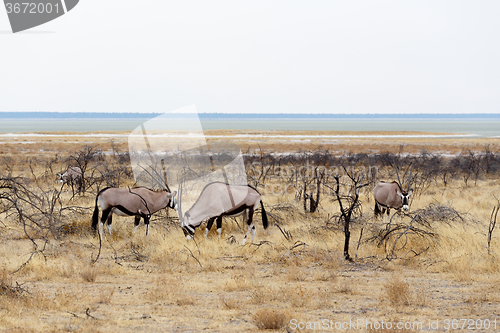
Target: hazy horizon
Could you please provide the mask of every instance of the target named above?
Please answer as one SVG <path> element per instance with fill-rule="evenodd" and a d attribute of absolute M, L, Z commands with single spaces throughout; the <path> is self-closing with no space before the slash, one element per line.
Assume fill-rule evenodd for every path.
<path fill-rule="evenodd" d="M 488 118 L 497 116 L 500 117 L 500 113 L 284 113 L 264 113 L 260 112 L 246 113 L 218 112 L 199 112 L 183 113 L 169 112 L 165 113 L 157 112 L 137 112 L 117 111 L 95 112 L 63 111 L 0 111 L 0 115 L 4 116 L 6 114 L 19 115 L 24 114 L 37 115 L 41 114 L 50 116 L 51 115 L 83 115 L 87 116 L 96 115 L 106 115 L 110 114 L 131 115 L 143 116 L 154 115 L 154 116 L 167 114 L 172 116 L 193 115 L 205 116 L 210 115 L 226 115 L 234 117 L 237 116 L 260 116 L 267 117 L 275 115 L 289 116 L 294 117 L 309 116 L 313 117 L 318 116 L 338 117 L 351 116 L 358 118 L 364 116 L 371 117 L 379 116 L 384 117 L 403 117 L 407 118 L 413 116 L 421 116 L 425 117 L 442 116 L 448 118 L 456 116 L 462 116 L 479 117 L 483 116 Z"/>

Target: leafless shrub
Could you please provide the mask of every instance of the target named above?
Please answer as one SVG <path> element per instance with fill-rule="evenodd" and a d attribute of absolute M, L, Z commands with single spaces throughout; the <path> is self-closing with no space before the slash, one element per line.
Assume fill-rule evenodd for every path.
<path fill-rule="evenodd" d="M 132 170 L 130 167 L 130 163 L 125 163 L 118 162 L 114 163 L 104 163 L 99 170 L 100 174 L 100 178 L 94 177 L 94 183 L 98 183 L 97 191 L 102 188 L 107 187 L 119 187 L 127 180 L 132 179 Z"/>
<path fill-rule="evenodd" d="M 24 267 L 35 255 L 39 254 L 44 255 L 44 251 L 50 238 L 60 238 L 64 235 L 74 232 L 73 228 L 66 223 L 77 215 L 86 215 L 87 209 L 82 207 L 70 206 L 63 204 L 61 197 L 62 186 L 58 188 L 54 187 L 48 187 L 44 182 L 40 182 L 33 173 L 32 177 L 14 177 L 9 175 L 0 177 L 0 192 L 1 212 L 6 214 L 6 219 L 21 226 L 24 232 L 25 237 L 31 241 L 33 245 L 33 250 L 29 258 L 18 270 Z"/>
<path fill-rule="evenodd" d="M 492 213 L 491 214 L 489 223 L 488 228 L 487 245 L 488 249 L 488 253 L 490 253 L 490 248 L 492 236 L 492 234 L 495 228 L 497 220 L 497 216 L 498 212 L 500 209 L 500 202 L 497 198 L 497 205 L 493 207 Z"/>
<path fill-rule="evenodd" d="M 339 223 L 343 225 L 343 230 L 345 238 L 344 241 L 344 258 L 350 261 L 352 260 L 349 254 L 350 232 L 350 225 L 353 219 L 362 215 L 361 201 L 359 199 L 359 193 L 362 188 L 370 184 L 369 182 L 364 182 L 364 175 L 355 174 L 353 171 L 349 172 L 346 167 L 343 167 L 348 177 L 348 182 L 347 186 L 351 187 L 353 190 L 349 195 L 342 195 L 340 191 L 341 183 L 340 176 L 336 175 L 333 177 L 335 181 L 333 187 L 329 187 L 334 191 L 334 199 L 339 204 L 340 212 L 336 217 Z"/>
<path fill-rule="evenodd" d="M 410 213 L 395 212 L 387 224 L 373 223 L 368 225 L 371 235 L 365 240 L 368 242 L 375 242 L 380 246 L 384 246 L 387 260 L 391 260 L 399 258 L 405 261 L 411 257 L 417 256 L 428 250 L 428 248 L 412 248 L 409 244 L 413 243 L 409 241 L 413 238 L 432 240 L 439 236 L 434 231 L 436 224 L 445 224 L 449 225 L 458 223 L 467 224 L 476 224 L 480 222 L 468 214 L 459 212 L 452 207 L 432 203 L 426 207 L 414 211 Z"/>
<path fill-rule="evenodd" d="M 475 219 L 470 215 L 466 213 L 462 213 L 454 209 L 453 207 L 431 203 L 426 207 L 413 211 L 413 214 L 420 216 L 420 221 L 425 221 L 430 227 L 430 224 L 435 222 L 448 224 L 449 225 L 456 222 L 464 223 L 468 224 L 473 223 L 479 223 L 479 221 Z"/>
<path fill-rule="evenodd" d="M 99 179 L 97 170 L 96 165 L 90 165 L 94 162 L 100 164 L 104 161 L 104 157 L 103 153 L 101 149 L 95 146 L 86 146 L 79 151 L 78 151 L 71 155 L 66 159 L 66 163 L 68 167 L 72 166 L 80 168 L 82 176 L 78 185 L 79 189 L 78 193 L 83 194 L 89 189 L 96 184 Z M 75 195 L 75 192 L 72 193 Z"/>
<path fill-rule="evenodd" d="M 0 268 L 0 296 L 6 296 L 10 298 L 18 298 L 28 294 L 28 290 L 17 282 L 13 282 L 10 276 L 5 268 Z"/>
<path fill-rule="evenodd" d="M 383 245 L 386 253 L 386 258 L 388 261 L 398 258 L 398 253 L 405 253 L 402 259 L 406 260 L 408 253 L 412 252 L 416 257 L 427 250 L 427 248 L 418 252 L 415 250 L 407 247 L 409 242 L 410 237 L 429 238 L 437 237 L 436 235 L 432 230 L 430 222 L 421 216 L 415 213 L 406 214 L 398 212 L 391 217 L 390 222 L 386 224 L 384 228 L 380 228 L 377 223 L 372 225 L 372 236 L 367 239 L 367 241 L 373 241 L 377 242 L 379 246 Z M 399 216 L 401 218 L 396 222 L 392 223 L 395 216 Z"/>

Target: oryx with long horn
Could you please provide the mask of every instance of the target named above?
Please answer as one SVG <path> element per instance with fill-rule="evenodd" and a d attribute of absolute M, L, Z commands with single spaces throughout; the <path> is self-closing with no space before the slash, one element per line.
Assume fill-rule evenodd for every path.
<path fill-rule="evenodd" d="M 68 167 L 64 173 L 61 173 L 57 174 L 60 179 L 60 183 L 65 184 L 69 187 L 70 187 L 74 190 L 74 185 L 77 185 L 77 190 L 78 194 L 82 189 L 83 183 L 83 173 L 81 168 L 79 167 L 70 167 L 72 166 Z"/>
<path fill-rule="evenodd" d="M 109 187 L 100 191 L 96 197 L 95 203 L 95 207 L 92 219 L 92 227 L 95 231 L 97 227 L 99 214 L 98 202 L 103 212 L 99 224 L 99 234 L 104 237 L 103 230 L 103 226 L 105 222 L 111 235 L 112 214 L 120 216 L 135 216 L 134 227 L 134 232 L 138 227 L 142 217 L 146 226 L 146 236 L 149 232 L 149 223 L 151 215 L 162 209 L 167 208 L 177 209 L 176 192 L 171 193 L 166 190 L 153 191 L 146 188 L 140 187 L 130 189 L 126 188 L 117 188 Z"/>
<path fill-rule="evenodd" d="M 409 210 L 409 197 L 413 192 L 410 188 L 411 182 L 412 166 L 410 169 L 406 190 L 403 190 L 403 184 L 401 183 L 397 167 L 395 166 L 398 181 L 388 182 L 378 182 L 373 191 L 373 194 L 375 202 L 374 213 L 376 217 L 386 211 L 389 217 L 391 207 L 392 208 L 398 210 L 402 208 L 405 212 Z"/>
<path fill-rule="evenodd" d="M 221 182 L 214 182 L 205 186 L 198 198 L 191 208 L 182 215 L 181 201 L 179 204 L 179 214 L 181 226 L 187 239 L 190 239 L 194 237 L 195 228 L 201 225 L 204 220 L 208 219 L 205 235 L 206 236 L 213 224 L 214 220 L 217 220 L 217 231 L 219 238 L 221 234 L 222 216 L 229 216 L 229 217 L 242 215 L 248 226 L 247 231 L 241 244 L 244 245 L 250 232 L 252 233 L 252 243 L 255 237 L 255 226 L 253 220 L 254 213 L 260 203 L 262 219 L 264 229 L 268 228 L 268 218 L 262 200 L 260 193 L 253 187 L 249 185 L 231 185 Z M 182 193 L 182 185 L 179 188 L 179 198 Z"/>

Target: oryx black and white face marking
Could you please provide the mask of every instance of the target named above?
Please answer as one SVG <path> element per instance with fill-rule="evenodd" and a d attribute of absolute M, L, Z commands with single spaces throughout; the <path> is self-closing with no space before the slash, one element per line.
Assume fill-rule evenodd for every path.
<path fill-rule="evenodd" d="M 405 212 L 409 210 L 409 198 L 412 193 L 412 190 L 406 191 L 402 191 L 400 185 L 396 182 L 386 183 L 388 182 L 379 182 L 375 187 L 373 193 L 375 201 L 375 207 L 374 212 L 376 216 L 387 211 L 387 215 L 389 215 L 391 209 L 396 209 L 398 210 L 402 208 Z"/>
<path fill-rule="evenodd" d="M 194 237 L 194 228 L 188 225 L 184 225 L 186 226 L 182 226 L 182 229 L 187 240 L 193 239 Z"/>
<path fill-rule="evenodd" d="M 400 196 L 402 204 L 402 208 L 404 211 L 408 211 L 409 209 L 409 197 L 412 193 L 412 190 L 411 190 L 407 192 L 402 192 L 402 193 L 398 191 L 397 194 Z"/>
<path fill-rule="evenodd" d="M 58 175 L 60 179 L 60 184 L 65 184 L 72 189 L 74 195 L 75 193 L 75 188 L 77 193 L 81 192 L 83 185 L 83 175 L 82 170 L 78 167 L 68 167 L 66 171 L 63 173 L 59 173 Z"/>

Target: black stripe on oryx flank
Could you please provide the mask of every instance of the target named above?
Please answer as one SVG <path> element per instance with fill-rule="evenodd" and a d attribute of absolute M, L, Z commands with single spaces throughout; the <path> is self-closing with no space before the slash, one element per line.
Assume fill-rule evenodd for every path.
<path fill-rule="evenodd" d="M 136 212 L 135 213 L 130 211 L 123 206 L 121 205 L 117 205 L 112 207 L 113 208 L 119 209 L 120 211 L 130 216 L 139 216 L 144 217 L 148 215 L 148 214 Z"/>
<path fill-rule="evenodd" d="M 229 216 L 238 214 L 247 209 L 250 208 L 250 207 L 246 205 L 241 205 L 243 206 L 237 207 L 233 210 L 231 210 L 220 215 L 221 216 Z"/>
<path fill-rule="evenodd" d="M 226 216 L 230 216 L 239 214 L 245 210 L 250 208 L 250 206 L 245 205 L 241 205 L 243 206 L 237 207 L 234 209 L 226 212 L 219 215 L 213 216 L 208 219 L 211 219 Z M 198 223 L 199 224 L 193 225 L 195 224 L 186 225 L 193 229 L 198 227 L 202 224 L 204 220 L 203 220 Z"/>
<path fill-rule="evenodd" d="M 376 200 L 375 200 L 378 205 L 379 203 L 379 205 L 383 207 L 381 208 L 390 208 L 388 206 L 380 203 Z"/>

